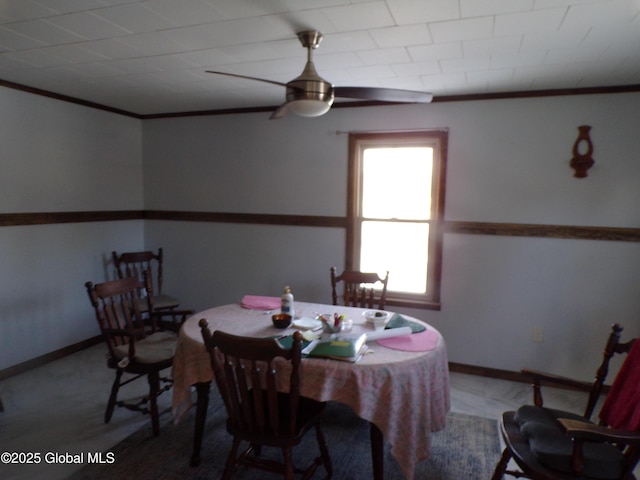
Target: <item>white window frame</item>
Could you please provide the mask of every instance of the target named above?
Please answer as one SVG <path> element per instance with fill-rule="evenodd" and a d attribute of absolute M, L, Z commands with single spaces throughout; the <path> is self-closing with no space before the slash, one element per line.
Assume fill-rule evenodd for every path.
<path fill-rule="evenodd" d="M 440 302 L 442 267 L 442 248 L 448 138 L 448 130 L 397 132 L 379 133 L 350 133 L 349 138 L 348 192 L 345 270 L 359 270 L 360 252 L 360 226 L 365 219 L 361 214 L 362 184 L 362 153 L 364 149 L 373 147 L 424 146 L 433 148 L 433 167 L 431 183 L 431 212 L 430 219 L 425 221 L 429 226 L 427 277 L 426 293 L 410 293 L 389 290 L 387 294 L 387 305 L 440 310 Z"/>

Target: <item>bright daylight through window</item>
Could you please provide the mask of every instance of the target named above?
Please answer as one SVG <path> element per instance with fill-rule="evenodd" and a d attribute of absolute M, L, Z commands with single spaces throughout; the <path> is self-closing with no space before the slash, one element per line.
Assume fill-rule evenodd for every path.
<path fill-rule="evenodd" d="M 350 194 L 347 262 L 352 264 L 348 268 L 382 274 L 389 270 L 388 303 L 409 306 L 439 308 L 442 243 L 442 234 L 439 223 L 442 219 L 444 204 L 444 182 L 447 133 L 442 131 L 379 134 L 352 134 L 350 138 Z"/>

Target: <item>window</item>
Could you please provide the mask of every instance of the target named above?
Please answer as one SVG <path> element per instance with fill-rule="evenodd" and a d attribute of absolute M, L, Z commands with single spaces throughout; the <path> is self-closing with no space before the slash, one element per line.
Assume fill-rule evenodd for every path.
<path fill-rule="evenodd" d="M 348 213 L 346 269 L 377 272 L 383 276 L 388 269 L 389 275 L 387 301 L 389 305 L 439 309 L 442 256 L 442 223 L 444 212 L 445 175 L 448 133 L 444 131 L 350 134 L 349 145 Z"/>

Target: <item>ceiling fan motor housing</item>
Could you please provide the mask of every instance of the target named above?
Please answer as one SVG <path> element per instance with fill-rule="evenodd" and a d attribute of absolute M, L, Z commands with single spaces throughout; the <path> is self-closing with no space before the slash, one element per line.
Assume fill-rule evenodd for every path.
<path fill-rule="evenodd" d="M 295 102 L 316 103 L 321 102 L 327 107 L 322 109 L 324 114 L 332 105 L 335 97 L 333 85 L 319 76 L 311 59 L 309 59 L 301 75 L 287 83 L 286 94 L 286 99 L 287 103 Z M 292 105 L 297 114 L 305 116 L 318 116 L 319 114 L 317 105 L 313 114 L 310 111 L 308 115 L 305 115 L 306 108 L 297 109 Z"/>
<path fill-rule="evenodd" d="M 318 76 L 312 64 L 308 63 L 302 75 L 287 83 L 286 98 L 287 102 L 298 100 L 313 100 L 326 102 L 330 105 L 334 102 L 334 88 L 332 84 Z M 314 70 L 312 75 L 304 75 L 309 71 L 309 66 Z"/>

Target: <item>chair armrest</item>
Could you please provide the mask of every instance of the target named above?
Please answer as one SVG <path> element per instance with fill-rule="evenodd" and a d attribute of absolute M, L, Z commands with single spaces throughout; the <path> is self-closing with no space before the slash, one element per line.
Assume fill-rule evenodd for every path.
<path fill-rule="evenodd" d="M 190 309 L 185 309 L 183 310 L 168 310 L 156 311 L 152 314 L 161 330 L 166 329 L 177 333 L 182 325 L 186 320 L 189 317 L 195 314 L 195 311 Z"/>
<path fill-rule="evenodd" d="M 574 439 L 585 441 L 604 443 L 603 442 L 630 445 L 640 445 L 640 432 L 625 430 L 620 430 L 583 421 L 570 419 L 557 419 L 568 436 Z"/>
<path fill-rule="evenodd" d="M 580 476 L 584 467 L 584 459 L 583 446 L 585 442 L 598 443 L 610 443 L 621 449 L 626 445 L 631 445 L 635 450 L 640 443 L 640 433 L 626 430 L 619 430 L 578 420 L 568 419 L 557 419 L 561 427 L 573 442 L 573 450 L 571 463 L 573 472 Z"/>
<path fill-rule="evenodd" d="M 545 372 L 543 372 L 532 370 L 524 369 L 520 372 L 531 377 L 534 382 L 554 384 L 572 388 L 583 391 L 589 392 L 592 388 L 592 384 L 588 382 L 573 379 Z"/>
<path fill-rule="evenodd" d="M 121 342 L 116 341 L 114 345 L 112 340 L 109 340 L 109 337 L 129 337 L 128 346 L 128 358 L 135 358 L 135 346 L 136 334 L 130 330 L 124 329 L 106 328 L 102 330 L 103 335 L 107 338 L 107 342 L 109 350 L 111 355 L 116 357 L 115 348 Z"/>
<path fill-rule="evenodd" d="M 573 389 L 586 392 L 590 392 L 593 386 L 591 383 L 545 372 L 526 369 L 522 369 L 521 374 L 531 377 L 534 394 L 534 404 L 537 406 L 543 406 L 543 401 L 541 387 L 543 384 L 551 386 L 555 386 Z"/>
<path fill-rule="evenodd" d="M 191 309 L 175 310 L 156 310 L 154 311 L 154 315 L 163 316 L 181 316 L 194 315 L 195 311 Z"/>

